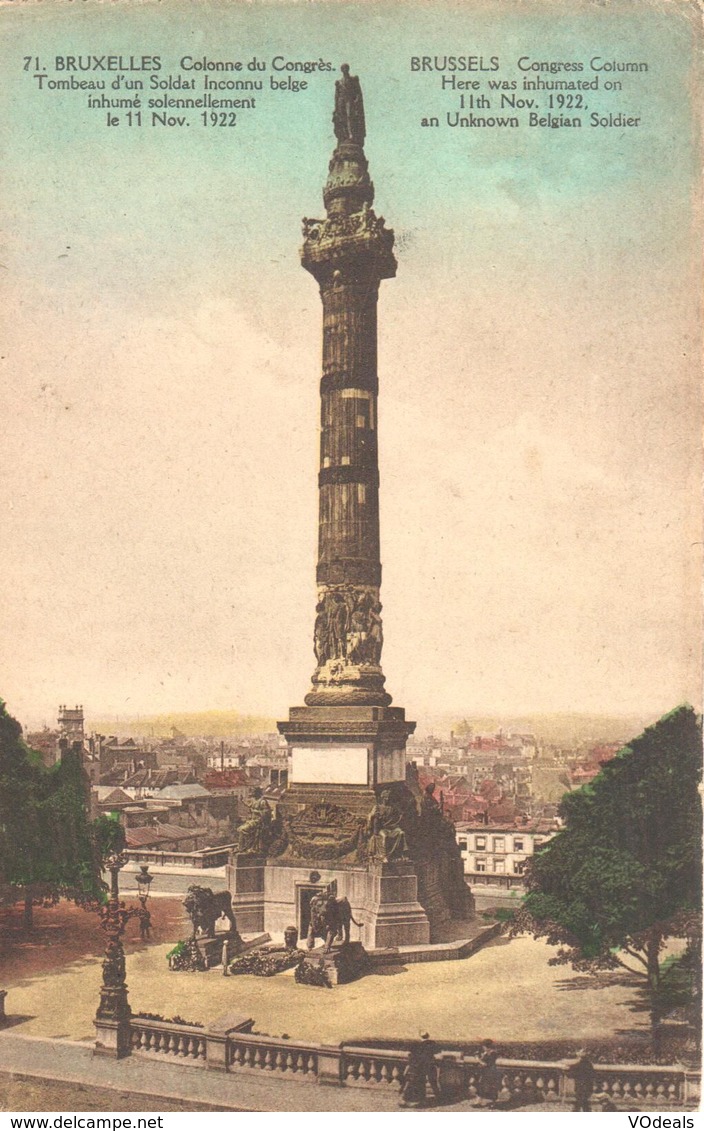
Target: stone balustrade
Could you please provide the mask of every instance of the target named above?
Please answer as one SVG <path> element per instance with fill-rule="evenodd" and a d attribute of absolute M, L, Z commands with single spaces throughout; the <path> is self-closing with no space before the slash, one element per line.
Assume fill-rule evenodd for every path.
<path fill-rule="evenodd" d="M 664 1108 L 677 1106 L 682 1103 L 691 1103 L 699 1097 L 699 1073 L 686 1072 L 682 1067 L 609 1065 L 596 1064 L 595 1090 L 606 1094 L 616 1104 L 633 1105 L 646 1104 Z"/>
<path fill-rule="evenodd" d="M 206 1058 L 207 1036 L 205 1030 L 194 1026 L 172 1022 L 148 1020 L 133 1016 L 130 1020 L 132 1053 L 146 1056 L 171 1059 L 175 1057 L 185 1060 L 191 1066 L 206 1067 Z"/>
<path fill-rule="evenodd" d="M 401 1083 L 409 1055 L 405 1050 L 379 1049 L 360 1047 L 345 1046 L 341 1051 L 341 1081 L 343 1085 L 350 1086 L 365 1087 L 381 1085 L 394 1085 L 400 1088 Z"/>
<path fill-rule="evenodd" d="M 500 1084 L 499 1097 L 500 1102 L 518 1105 L 533 1103 L 548 1103 L 563 1100 L 572 1091 L 570 1078 L 566 1076 L 566 1066 L 564 1062 L 537 1062 L 502 1058 L 498 1060 L 497 1067 L 500 1074 Z M 477 1097 L 480 1091 L 481 1065 L 476 1058 L 463 1057 L 467 1074 L 466 1085 L 467 1093 L 470 1098 Z"/>
<path fill-rule="evenodd" d="M 315 1081 L 318 1075 L 318 1046 L 248 1034 L 243 1035 L 238 1033 L 228 1035 L 227 1071 L 263 1071 Z"/>
<path fill-rule="evenodd" d="M 680 1066 L 612 1065 L 596 1063 L 594 1093 L 603 1095 L 617 1106 L 645 1105 L 651 1107 L 673 1108 L 684 1103 L 693 1103 L 698 1099 L 699 1074 L 688 1072 Z M 574 1082 L 568 1074 L 566 1062 L 541 1062 L 500 1059 L 497 1066 L 501 1074 L 499 1101 L 515 1105 L 564 1101 L 569 1102 L 574 1094 Z M 479 1094 L 480 1068 L 478 1061 L 472 1058 L 463 1058 L 466 1072 L 465 1093 L 471 1098 Z"/>
<path fill-rule="evenodd" d="M 131 1017 L 131 1053 L 158 1059 L 180 1058 L 185 1064 L 235 1073 L 263 1073 L 326 1085 L 363 1088 L 388 1087 L 399 1091 L 409 1055 L 405 1049 L 344 1045 L 316 1045 L 249 1033 L 250 1020 L 237 1032 L 228 1024 L 206 1030 L 189 1025 Z M 685 1105 L 691 1108 L 698 1104 L 700 1092 L 700 1073 L 677 1066 L 595 1064 L 595 1091 L 617 1106 L 629 1109 L 672 1110 Z M 574 1080 L 567 1074 L 568 1062 L 531 1061 L 500 1058 L 497 1063 L 500 1081 L 499 1102 L 513 1108 L 538 1103 L 571 1103 L 574 1092 Z M 439 1052 L 436 1057 L 441 1088 L 448 1097 L 475 1099 L 480 1097 L 481 1067 L 478 1059 L 459 1050 Z"/>

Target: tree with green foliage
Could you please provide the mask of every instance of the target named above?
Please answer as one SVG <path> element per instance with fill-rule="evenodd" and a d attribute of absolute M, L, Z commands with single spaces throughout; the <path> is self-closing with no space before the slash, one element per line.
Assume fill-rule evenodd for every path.
<path fill-rule="evenodd" d="M 103 818 L 89 822 L 87 780 L 78 751 L 65 751 L 56 765 L 46 769 L 40 755 L 25 744 L 20 724 L 8 714 L 4 703 L 0 699 L 0 881 L 15 899 L 19 888 L 24 899 L 26 928 L 32 928 L 32 906 L 38 901 L 56 900 L 62 895 L 83 902 L 99 899 L 104 889 L 101 877 L 101 865 L 117 835 L 113 821 Z"/>
<path fill-rule="evenodd" d="M 43 838 L 41 805 L 43 800 L 43 768 L 40 756 L 31 751 L 22 740 L 22 729 L 19 723 L 7 713 L 4 702 L 0 701 L 0 874 L 4 886 L 13 894 L 16 887 L 22 888 L 25 896 L 25 925 L 31 926 L 33 894 L 32 890 L 42 869 L 43 858 L 46 854 Z"/>
<path fill-rule="evenodd" d="M 654 1039 L 657 1044 L 659 1023 L 673 976 L 671 962 L 662 963 L 667 938 L 686 938 L 688 965 L 697 971 L 701 949 L 702 815 L 699 789 L 701 780 L 702 746 L 701 721 L 690 706 L 682 706 L 652 725 L 617 754 L 590 784 L 564 797 L 559 809 L 566 826 L 537 852 L 526 874 L 527 896 L 512 925 L 511 934 L 530 933 L 560 948 L 550 964 L 570 963 L 575 969 L 593 971 L 622 967 L 643 978 L 649 994 Z M 695 975 L 695 998 L 700 998 L 700 979 Z"/>

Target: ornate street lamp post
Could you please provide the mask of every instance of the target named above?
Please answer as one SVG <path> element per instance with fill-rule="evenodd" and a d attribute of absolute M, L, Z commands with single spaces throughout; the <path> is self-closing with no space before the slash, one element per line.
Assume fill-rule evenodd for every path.
<path fill-rule="evenodd" d="M 128 856 L 122 852 L 113 854 L 106 859 L 106 867 L 110 874 L 110 897 L 100 911 L 100 925 L 106 937 L 105 955 L 102 966 L 103 978 L 100 993 L 100 1001 L 95 1019 L 96 1033 L 95 1054 L 118 1058 L 130 1055 L 130 1025 L 131 1011 L 128 1000 L 124 949 L 122 945 L 122 938 L 126 924 L 132 918 L 146 916 L 146 905 L 153 876 L 149 875 L 147 866 L 142 866 L 137 881 L 140 908 L 128 908 L 119 897 L 119 872 L 128 860 Z"/>
<path fill-rule="evenodd" d="M 136 876 L 136 880 L 138 891 L 138 896 L 142 909 L 146 911 L 146 904 L 148 900 L 150 891 L 150 886 L 154 878 L 148 871 L 148 865 L 143 865 L 140 865 L 140 873 Z"/>

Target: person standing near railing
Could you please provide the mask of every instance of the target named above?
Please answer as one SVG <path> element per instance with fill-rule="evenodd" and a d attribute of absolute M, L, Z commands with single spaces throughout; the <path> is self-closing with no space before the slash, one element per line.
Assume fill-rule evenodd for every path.
<path fill-rule="evenodd" d="M 441 1099 L 437 1066 L 435 1060 L 437 1048 L 427 1032 L 422 1032 L 421 1041 L 414 1043 L 409 1052 L 409 1057 L 404 1076 L 399 1103 L 401 1107 L 412 1103 L 422 1107 L 426 1101 L 426 1081 L 430 1084 L 435 1100 L 439 1103 Z"/>
<path fill-rule="evenodd" d="M 497 1101 L 501 1087 L 501 1072 L 497 1065 L 498 1052 L 492 1039 L 487 1039 L 483 1041 L 479 1057 L 480 1073 L 478 1092 L 481 1099 L 493 1102 Z"/>
<path fill-rule="evenodd" d="M 594 1066 L 585 1049 L 581 1048 L 576 1053 L 577 1059 L 569 1064 L 565 1074 L 574 1079 L 575 1083 L 575 1100 L 573 1108 L 574 1112 L 591 1112 L 590 1100 L 593 1090 L 595 1074 Z"/>

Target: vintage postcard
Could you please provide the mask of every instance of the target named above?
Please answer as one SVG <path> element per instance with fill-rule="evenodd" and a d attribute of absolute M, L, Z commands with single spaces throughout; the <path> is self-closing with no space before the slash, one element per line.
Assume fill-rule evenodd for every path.
<path fill-rule="evenodd" d="M 671 1126 L 692 1127 L 700 1090 L 701 944 L 701 12 L 694 0 L 318 0 L 0 1 L 3 281 L 3 390 L 0 715 L 0 1110 L 123 1114 L 198 1112 L 466 1112 L 503 1120 L 556 1111 L 668 1113 Z"/>

